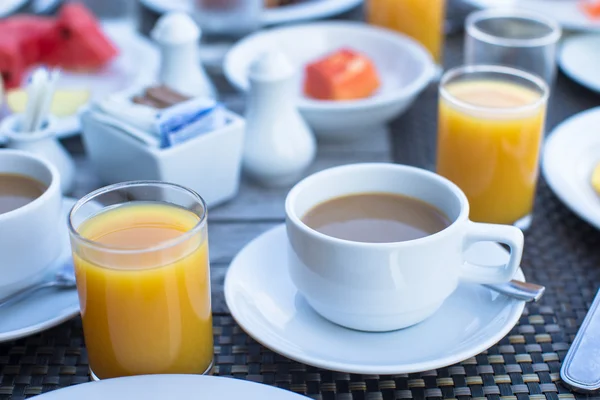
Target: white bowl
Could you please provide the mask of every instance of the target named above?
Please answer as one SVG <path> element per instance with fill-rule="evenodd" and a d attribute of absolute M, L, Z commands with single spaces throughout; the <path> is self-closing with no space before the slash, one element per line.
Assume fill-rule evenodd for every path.
<path fill-rule="evenodd" d="M 159 180 L 178 184 L 189 188 L 199 193 L 210 208 L 228 200 L 236 195 L 239 187 L 245 125 L 244 119 L 228 110 L 227 115 L 228 124 L 221 129 L 195 137 L 185 142 L 166 149 L 152 148 L 119 129 L 113 117 L 102 114 L 101 119 L 97 111 L 89 109 L 82 114 L 83 140 L 85 148 L 94 169 L 101 181 L 106 184 L 137 180 Z"/>
<path fill-rule="evenodd" d="M 319 138 L 338 140 L 367 135 L 374 130 L 379 130 L 387 123 L 397 117 L 409 107 L 420 92 L 428 85 L 436 71 L 436 67 L 430 55 L 419 43 L 404 35 L 385 29 L 374 27 L 363 23 L 335 21 L 335 22 L 311 23 L 267 30 L 256 33 L 240 41 L 230 50 L 225 59 L 224 66 L 225 73 L 231 84 L 243 91 L 247 91 L 249 86 L 247 73 L 249 66 L 258 55 L 270 50 L 280 50 L 298 70 L 296 87 L 297 103 L 300 111 Z M 307 98 L 303 93 L 304 69 L 305 65 L 329 53 L 344 47 L 356 50 L 368 56 L 375 64 L 382 82 L 380 89 L 371 97 L 359 100 L 343 101 L 324 101 Z"/>

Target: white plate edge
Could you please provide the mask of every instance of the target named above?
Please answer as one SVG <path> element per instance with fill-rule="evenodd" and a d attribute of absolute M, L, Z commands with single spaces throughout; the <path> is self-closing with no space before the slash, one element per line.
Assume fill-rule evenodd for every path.
<path fill-rule="evenodd" d="M 595 84 L 589 81 L 584 77 L 574 72 L 570 67 L 565 61 L 566 57 L 564 54 L 568 46 L 570 46 L 575 42 L 590 37 L 596 37 L 600 39 L 600 33 L 586 33 L 565 38 L 563 42 L 560 46 L 558 60 L 557 58 L 558 64 L 561 69 L 571 80 L 584 87 L 588 89 L 597 93 L 600 93 L 600 84 Z"/>
<path fill-rule="evenodd" d="M 556 126 L 546 138 L 543 146 L 541 168 L 544 178 L 553 192 L 562 203 L 580 218 L 600 230 L 600 217 L 597 218 L 589 215 L 584 208 L 570 201 L 561 188 L 561 184 L 565 179 L 560 174 L 555 172 L 555 167 L 550 164 L 549 155 L 555 152 L 553 143 L 565 132 L 569 124 L 578 119 L 585 118 L 590 114 L 600 113 L 600 106 L 577 113 L 566 119 Z"/>

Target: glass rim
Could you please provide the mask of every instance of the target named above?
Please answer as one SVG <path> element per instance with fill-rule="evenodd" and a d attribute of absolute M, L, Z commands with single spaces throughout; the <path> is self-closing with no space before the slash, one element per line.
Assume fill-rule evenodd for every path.
<path fill-rule="evenodd" d="M 146 180 L 140 180 L 117 183 L 102 187 L 89 193 L 77 201 L 71 209 L 68 215 L 68 228 L 71 237 L 96 250 L 107 251 L 115 254 L 126 255 L 146 253 L 163 250 L 175 246 L 184 242 L 202 230 L 206 224 L 207 220 L 207 207 L 203 198 L 193 190 L 177 184 L 160 181 Z M 125 249 L 100 243 L 96 241 L 88 239 L 82 236 L 73 225 L 73 216 L 81 207 L 100 195 L 126 188 L 139 187 L 143 186 L 165 187 L 180 190 L 188 194 L 202 206 L 202 214 L 194 227 L 177 237 L 143 249 Z"/>
<path fill-rule="evenodd" d="M 467 17 L 465 25 L 467 34 L 478 40 L 495 45 L 507 47 L 539 47 L 557 43 L 562 34 L 562 29 L 558 23 L 552 19 L 524 10 L 509 8 L 491 8 L 473 12 Z M 534 21 L 546 26 L 551 30 L 548 34 L 535 38 L 528 39 L 510 38 L 502 37 L 484 32 L 476 26 L 477 23 L 487 19 L 502 18 L 512 18 Z"/>
<path fill-rule="evenodd" d="M 439 87 L 440 95 L 448 101 L 470 111 L 483 111 L 493 114 L 510 114 L 535 110 L 536 109 L 547 102 L 550 90 L 548 84 L 540 77 L 531 73 L 510 67 L 494 65 L 463 65 L 446 71 L 440 80 Z M 517 107 L 499 108 L 475 105 L 464 101 L 457 98 L 448 92 L 445 87 L 449 81 L 459 76 L 472 74 L 475 73 L 492 73 L 512 77 L 517 77 L 529 81 L 538 87 L 542 92 L 540 98 L 532 103 Z"/>

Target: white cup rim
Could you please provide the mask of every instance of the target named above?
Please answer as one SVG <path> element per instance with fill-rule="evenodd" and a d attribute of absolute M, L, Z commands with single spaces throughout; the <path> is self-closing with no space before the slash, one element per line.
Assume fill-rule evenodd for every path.
<path fill-rule="evenodd" d="M 466 196 L 460 188 L 448 179 L 428 170 L 406 165 L 389 163 L 361 163 L 340 166 L 323 170 L 305 178 L 294 186 L 287 195 L 285 203 L 285 209 L 287 220 L 305 233 L 331 243 L 356 247 L 376 249 L 389 249 L 428 243 L 445 236 L 454 234 L 463 222 L 468 220 L 469 210 L 469 204 Z M 382 169 L 393 170 L 401 173 L 418 174 L 424 179 L 432 180 L 446 187 L 453 194 L 460 204 L 460 210 L 458 216 L 445 228 L 439 232 L 421 238 L 398 242 L 375 243 L 354 241 L 336 238 L 322 233 L 306 225 L 295 212 L 296 200 L 300 195 L 302 191 L 316 180 L 341 172 L 349 172 L 365 169 Z M 365 192 L 355 191 L 356 194 Z M 313 205 L 321 204 L 322 202 Z"/>
<path fill-rule="evenodd" d="M 3 213 L 0 213 L 0 223 L 4 220 L 22 215 L 30 212 L 34 209 L 37 208 L 50 199 L 56 191 L 60 192 L 59 175 L 57 169 L 52 164 L 41 158 L 24 151 L 9 149 L 0 149 L 0 158 L 3 155 L 8 155 L 15 156 L 18 158 L 25 159 L 29 162 L 35 162 L 41 165 L 49 171 L 51 179 L 50 183 L 42 194 L 42 195 L 36 198 L 32 201 L 14 210 Z M 30 177 L 37 180 L 37 178 L 23 173 L 22 175 Z M 0 170 L 0 174 L 5 173 L 4 171 Z"/>

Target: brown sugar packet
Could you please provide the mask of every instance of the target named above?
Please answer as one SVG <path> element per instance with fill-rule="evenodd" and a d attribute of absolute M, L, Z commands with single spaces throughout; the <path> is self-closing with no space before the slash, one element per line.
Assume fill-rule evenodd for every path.
<path fill-rule="evenodd" d="M 183 95 L 168 87 L 163 85 L 152 87 L 147 88 L 144 95 L 154 101 L 161 103 L 166 104 L 167 107 L 172 106 L 176 104 L 190 99 L 190 97 Z"/>
<path fill-rule="evenodd" d="M 168 106 L 163 103 L 158 102 L 154 100 L 144 96 L 135 96 L 132 98 L 132 102 L 138 104 L 145 105 L 154 108 L 162 109 L 168 107 Z"/>

